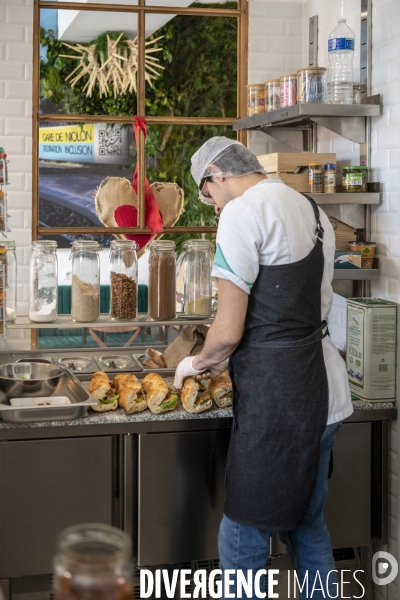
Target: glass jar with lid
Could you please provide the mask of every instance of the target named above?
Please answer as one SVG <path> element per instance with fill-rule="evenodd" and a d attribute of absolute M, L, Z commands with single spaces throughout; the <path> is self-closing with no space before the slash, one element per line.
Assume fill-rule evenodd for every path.
<path fill-rule="evenodd" d="M 291 73 L 289 74 L 285 74 L 280 76 L 280 108 L 289 107 L 297 104 L 297 73 Z"/>
<path fill-rule="evenodd" d="M 110 248 L 110 270 L 111 288 L 110 315 L 112 320 L 119 321 L 135 319 L 137 312 L 137 259 L 136 250 L 138 246 L 135 241 L 125 240 L 112 240 Z"/>
<path fill-rule="evenodd" d="M 280 107 L 280 79 L 272 79 L 264 81 L 265 89 L 265 113 L 273 110 L 278 110 Z"/>
<path fill-rule="evenodd" d="M 212 282 L 211 278 L 212 262 L 212 248 L 211 243 L 207 240 L 201 240 L 193 239 L 184 243 L 184 247 L 186 251 L 184 259 L 185 260 L 184 275 L 184 313 L 187 315 L 197 315 L 206 317 L 211 315 L 212 291 Z"/>
<path fill-rule="evenodd" d="M 250 84 L 246 86 L 247 92 L 247 116 L 251 116 L 256 114 L 265 113 L 265 87 L 263 83 L 260 84 Z"/>
<path fill-rule="evenodd" d="M 154 320 L 170 320 L 174 318 L 176 313 L 176 271 L 175 242 L 168 240 L 158 240 L 150 243 L 149 272 L 149 317 Z"/>
<path fill-rule="evenodd" d="M 57 321 L 58 281 L 57 242 L 48 240 L 33 241 L 31 246 L 30 273 L 30 290 L 29 313 L 29 319 L 34 322 L 47 323 Z"/>
<path fill-rule="evenodd" d="M 103 248 L 97 241 L 78 240 L 72 243 L 72 291 L 71 314 L 73 321 L 80 322 L 93 322 L 99 319 L 100 313 L 100 268 L 99 251 Z"/>
<path fill-rule="evenodd" d="M 367 192 L 368 186 L 367 187 L 368 177 L 368 166 L 343 166 L 342 181 L 342 192 L 356 193 Z"/>
<path fill-rule="evenodd" d="M 17 270 L 16 247 L 15 241 L 9 240 L 5 240 L 0 243 L 0 261 L 4 260 L 3 268 L 5 269 L 5 302 L 6 318 L 7 322 L 11 322 L 15 321 L 17 314 Z M 2 252 L 3 248 L 6 251 L 4 256 Z"/>
<path fill-rule="evenodd" d="M 131 563 L 131 544 L 129 536 L 119 529 L 108 525 L 98 524 L 81 524 L 69 528 L 63 531 L 58 538 L 56 553 L 53 563 L 54 582 L 53 589 L 55 600 L 131 600 L 133 596 L 133 581 Z"/>

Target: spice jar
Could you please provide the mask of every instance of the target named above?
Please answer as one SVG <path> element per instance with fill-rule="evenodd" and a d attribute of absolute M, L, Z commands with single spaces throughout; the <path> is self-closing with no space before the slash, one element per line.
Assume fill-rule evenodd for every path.
<path fill-rule="evenodd" d="M 56 554 L 53 563 L 54 582 L 53 589 L 55 600 L 131 600 L 133 596 L 133 586 L 131 562 L 131 543 L 128 535 L 119 529 L 108 525 L 98 524 L 81 524 L 69 528 L 63 531 L 58 538 Z"/>
<path fill-rule="evenodd" d="M 247 116 L 251 116 L 256 114 L 265 113 L 265 89 L 264 84 L 250 84 L 246 86 L 247 90 Z"/>
<path fill-rule="evenodd" d="M 7 322 L 11 322 L 15 321 L 17 314 L 17 270 L 16 247 L 15 241 L 8 240 L 0 242 L 0 262 L 3 262 L 5 270 L 5 309 Z M 5 254 L 2 252 L 5 250 Z"/>
<path fill-rule="evenodd" d="M 76 240 L 72 245 L 72 293 L 71 314 L 73 321 L 80 322 L 92 322 L 97 320 L 100 315 L 100 264 L 98 252 L 103 248 L 97 241 Z"/>
<path fill-rule="evenodd" d="M 336 165 L 332 163 L 324 164 L 324 193 L 336 193 Z"/>
<path fill-rule="evenodd" d="M 274 110 L 280 109 L 280 79 L 273 79 L 264 81 L 265 89 L 265 111 L 268 112 Z"/>
<path fill-rule="evenodd" d="M 175 242 L 168 240 L 159 240 L 150 243 L 149 272 L 149 317 L 154 320 L 170 320 L 176 317 L 176 273 Z"/>
<path fill-rule="evenodd" d="M 7 183 L 8 183 L 8 176 L 7 155 L 4 151 L 4 147 L 0 147 L 0 184 Z"/>
<path fill-rule="evenodd" d="M 197 240 L 193 239 L 184 243 L 184 247 L 186 251 L 184 259 L 185 260 L 184 277 L 184 313 L 188 315 L 211 316 L 212 287 L 211 275 L 212 263 L 212 258 L 211 243 L 207 240 Z"/>
<path fill-rule="evenodd" d="M 297 104 L 297 74 L 295 73 L 280 75 L 280 107 L 289 107 Z"/>
<path fill-rule="evenodd" d="M 297 94 L 298 102 L 309 103 L 320 103 L 324 102 L 324 98 L 325 78 L 326 68 L 322 67 L 305 67 L 297 70 Z"/>
<path fill-rule="evenodd" d="M 30 273 L 30 288 L 29 319 L 34 322 L 48 323 L 56 321 L 57 317 L 58 283 L 57 242 L 53 241 L 41 240 L 39 241 L 34 241 L 31 246 Z"/>
<path fill-rule="evenodd" d="M 367 192 L 368 166 L 343 166 L 342 182 L 342 186 L 343 192 L 356 193 Z"/>
<path fill-rule="evenodd" d="M 137 312 L 137 257 L 136 253 L 137 245 L 135 241 L 123 240 L 115 240 L 111 242 L 110 251 L 111 304 L 110 315 L 112 320 L 130 320 L 135 319 Z"/>
<path fill-rule="evenodd" d="M 323 185 L 322 164 L 320 163 L 309 163 L 309 184 L 310 192 L 319 193 L 323 192 Z"/>

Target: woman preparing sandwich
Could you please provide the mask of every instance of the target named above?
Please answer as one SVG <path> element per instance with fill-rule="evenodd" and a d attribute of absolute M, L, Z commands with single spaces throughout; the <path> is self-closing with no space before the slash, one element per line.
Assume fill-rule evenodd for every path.
<path fill-rule="evenodd" d="M 184 359 L 177 367 L 175 386 L 181 388 L 183 379 L 210 370 L 213 375 L 224 369 L 223 361 L 230 357 L 229 369 L 233 384 L 233 420 L 226 474 L 226 503 L 219 534 L 220 568 L 246 571 L 264 569 L 268 558 L 270 536 L 276 531 L 280 532 L 302 581 L 307 571 L 310 582 L 319 571 L 324 590 L 314 590 L 313 599 L 334 597 L 337 579 L 326 575 L 335 568 L 329 534 L 323 517 L 330 452 L 341 421 L 353 412 L 344 363 L 329 338 L 326 321 L 332 302 L 332 282 L 335 241 L 332 228 L 327 217 L 312 200 L 287 187 L 279 178 L 267 179 L 255 156 L 240 143 L 218 136 L 205 143 L 192 158 L 192 174 L 199 188 L 201 200 L 212 205 L 220 216 L 213 274 L 218 280 L 218 312 L 199 356 Z"/>

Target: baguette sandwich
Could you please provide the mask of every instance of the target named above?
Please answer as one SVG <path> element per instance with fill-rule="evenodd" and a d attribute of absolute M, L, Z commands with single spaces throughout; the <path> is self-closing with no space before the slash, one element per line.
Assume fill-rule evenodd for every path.
<path fill-rule="evenodd" d="M 209 387 L 211 396 L 214 401 L 218 407 L 223 408 L 227 407 L 232 405 L 232 398 L 233 394 L 232 387 L 232 382 L 229 375 L 228 371 L 224 371 L 224 372 L 210 382 L 210 386 Z"/>
<path fill-rule="evenodd" d="M 135 375 L 129 374 L 119 374 L 114 377 L 113 384 L 117 394 L 118 394 L 118 404 L 129 414 L 141 412 L 147 408 L 147 404 L 144 391 L 141 384 L 138 380 Z"/>
<path fill-rule="evenodd" d="M 175 409 L 178 403 L 179 395 L 176 391 L 171 391 L 162 377 L 155 373 L 150 373 L 143 378 L 142 385 L 146 393 L 146 397 L 147 405 L 154 414 L 159 414 L 170 411 Z"/>
<path fill-rule="evenodd" d="M 185 378 L 181 392 L 181 398 L 183 406 L 188 413 L 199 413 L 208 410 L 212 407 L 212 401 L 210 393 L 208 389 L 208 383 L 196 381 L 192 376 Z"/>
<path fill-rule="evenodd" d="M 94 374 L 89 385 L 88 391 L 98 402 L 98 406 L 91 406 L 92 410 L 99 412 L 105 412 L 115 410 L 118 408 L 118 397 L 106 373 L 100 371 L 95 373 Z"/>

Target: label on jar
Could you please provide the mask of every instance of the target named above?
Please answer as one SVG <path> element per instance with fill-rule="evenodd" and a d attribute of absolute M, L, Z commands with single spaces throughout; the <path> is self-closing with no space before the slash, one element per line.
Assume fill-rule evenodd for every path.
<path fill-rule="evenodd" d="M 310 169 L 309 174 L 309 185 L 322 185 L 322 173 L 321 171 L 317 171 Z"/>
<path fill-rule="evenodd" d="M 354 51 L 355 40 L 351 38 L 334 38 L 328 40 L 328 52 L 334 51 L 337 50 L 352 50 Z"/>
<path fill-rule="evenodd" d="M 362 186 L 363 184 L 363 178 L 361 173 L 347 173 L 347 174 L 343 176 L 343 185 L 348 186 Z"/>
<path fill-rule="evenodd" d="M 324 177 L 324 183 L 325 187 L 335 187 L 336 185 L 336 177 L 335 173 L 330 173 L 325 172 Z"/>
<path fill-rule="evenodd" d="M 287 107 L 295 105 L 297 102 L 297 85 L 295 81 L 282 81 L 280 85 L 280 101 L 281 107 Z"/>

